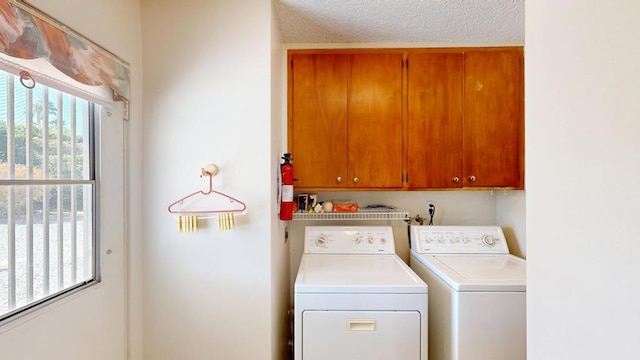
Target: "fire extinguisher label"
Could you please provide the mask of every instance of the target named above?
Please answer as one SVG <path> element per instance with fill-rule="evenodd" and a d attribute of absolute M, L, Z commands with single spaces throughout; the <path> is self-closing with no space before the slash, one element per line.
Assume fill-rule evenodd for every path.
<path fill-rule="evenodd" d="M 294 195 L 293 185 L 283 185 L 282 188 L 282 202 L 292 202 L 293 200 L 293 193 Z"/>

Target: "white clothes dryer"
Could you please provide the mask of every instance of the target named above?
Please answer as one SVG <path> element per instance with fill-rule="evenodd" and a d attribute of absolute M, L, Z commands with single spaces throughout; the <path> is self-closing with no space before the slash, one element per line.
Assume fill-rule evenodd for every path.
<path fill-rule="evenodd" d="M 305 228 L 304 250 L 294 287 L 294 360 L 352 360 L 356 359 L 387 360 L 427 360 L 427 285 L 396 255 L 392 228 L 388 226 L 309 226 Z"/>
<path fill-rule="evenodd" d="M 499 226 L 411 226 L 411 248 L 410 267 L 429 285 L 429 360 L 526 360 L 526 261 L 509 253 L 508 246 L 502 230 Z"/>

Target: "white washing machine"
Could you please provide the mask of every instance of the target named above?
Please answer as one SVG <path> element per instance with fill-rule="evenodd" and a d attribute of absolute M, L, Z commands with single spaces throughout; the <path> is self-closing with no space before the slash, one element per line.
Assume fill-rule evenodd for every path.
<path fill-rule="evenodd" d="M 427 285 L 395 253 L 395 249 L 392 228 L 388 226 L 309 226 L 305 228 L 304 250 L 294 287 L 294 360 L 352 360 L 356 359 L 379 360 L 427 360 Z"/>
<path fill-rule="evenodd" d="M 429 360 L 526 360 L 526 261 L 510 254 L 502 229 L 498 226 L 411 226 L 411 248 L 410 267 L 429 285 Z"/>

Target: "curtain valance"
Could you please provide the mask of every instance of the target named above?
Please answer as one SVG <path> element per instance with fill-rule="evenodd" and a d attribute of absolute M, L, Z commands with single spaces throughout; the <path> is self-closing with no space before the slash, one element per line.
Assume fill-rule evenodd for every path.
<path fill-rule="evenodd" d="M 25 62 L 19 60 L 43 59 L 69 78 L 82 84 L 99 87 L 106 86 L 113 91 L 113 100 L 128 100 L 130 95 L 129 82 L 129 64 L 113 54 L 36 9 L 21 1 L 11 0 L 0 0 L 0 52 L 8 56 L 1 56 L 7 62 L 14 58 L 17 65 L 24 66 Z M 53 75 L 59 81 L 65 82 L 65 80 Z M 24 69 L 40 72 L 37 67 L 33 69 Z M 50 79 L 52 74 L 46 74 Z"/>

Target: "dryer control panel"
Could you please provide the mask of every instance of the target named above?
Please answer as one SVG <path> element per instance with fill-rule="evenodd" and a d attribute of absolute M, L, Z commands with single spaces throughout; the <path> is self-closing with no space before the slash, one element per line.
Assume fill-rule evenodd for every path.
<path fill-rule="evenodd" d="M 509 254 L 509 251 L 505 236 L 500 226 L 411 226 L 411 247 L 414 252 L 421 253 L 482 254 Z"/>
<path fill-rule="evenodd" d="M 305 253 L 347 254 L 395 254 L 395 248 L 392 228 L 389 226 L 307 226 L 305 229 L 305 242 L 304 249 Z"/>

